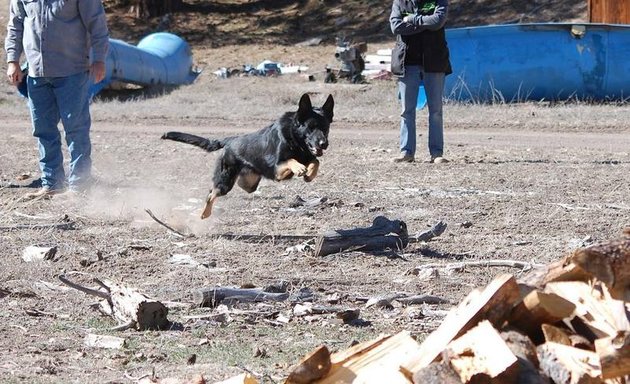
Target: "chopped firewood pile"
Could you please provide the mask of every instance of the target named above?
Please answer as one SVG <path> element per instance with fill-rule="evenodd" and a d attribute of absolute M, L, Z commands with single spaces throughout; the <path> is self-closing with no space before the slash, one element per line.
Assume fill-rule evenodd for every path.
<path fill-rule="evenodd" d="M 458 383 L 547 383 L 563 384 L 586 383 L 630 383 L 630 227 L 622 238 L 579 249 L 556 262 L 533 270 L 519 280 L 510 274 L 500 275 L 484 288 L 473 290 L 463 301 L 450 311 L 438 328 L 420 344 L 406 331 L 365 342 L 333 354 L 323 345 L 306 356 L 289 372 L 284 384 L 373 383 L 453 384 Z M 222 383 L 259 383 L 248 372 Z"/>

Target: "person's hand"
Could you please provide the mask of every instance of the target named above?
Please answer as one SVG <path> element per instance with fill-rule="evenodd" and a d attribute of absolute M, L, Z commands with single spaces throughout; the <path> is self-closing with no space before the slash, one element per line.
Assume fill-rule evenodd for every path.
<path fill-rule="evenodd" d="M 403 22 L 408 23 L 412 23 L 413 21 L 413 15 L 408 15 L 403 18 Z"/>
<path fill-rule="evenodd" d="M 94 80 L 94 84 L 96 84 L 100 82 L 104 79 L 105 75 L 105 63 L 103 62 L 98 61 L 91 64 L 90 69 L 90 73 Z"/>
<path fill-rule="evenodd" d="M 8 78 L 12 85 L 17 85 L 22 81 L 23 75 L 23 74 L 20 67 L 18 62 L 13 61 L 8 63 L 7 74 Z"/>

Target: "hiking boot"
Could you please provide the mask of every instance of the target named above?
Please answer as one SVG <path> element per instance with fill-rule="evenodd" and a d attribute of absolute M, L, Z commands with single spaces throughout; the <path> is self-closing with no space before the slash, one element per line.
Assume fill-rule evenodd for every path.
<path fill-rule="evenodd" d="M 450 161 L 445 158 L 441 156 L 431 157 L 430 163 L 440 164 L 443 163 L 447 163 Z"/>
<path fill-rule="evenodd" d="M 414 162 L 414 156 L 412 155 L 407 154 L 403 153 L 400 157 L 394 158 L 393 162 L 398 163 L 404 163 L 402 162 L 410 163 Z"/>
<path fill-rule="evenodd" d="M 38 190 L 38 191 L 25 194 L 23 197 L 23 200 L 27 200 L 44 199 L 51 198 L 52 196 L 60 194 L 66 191 L 65 189 L 53 189 L 49 187 L 43 187 Z"/>

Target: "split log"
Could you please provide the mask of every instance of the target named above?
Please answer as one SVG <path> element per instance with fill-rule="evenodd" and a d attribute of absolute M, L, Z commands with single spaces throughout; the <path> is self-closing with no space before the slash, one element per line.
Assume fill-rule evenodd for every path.
<path fill-rule="evenodd" d="M 387 334 L 383 334 L 378 337 L 374 339 L 362 342 L 342 351 L 337 352 L 331 355 L 331 372 L 336 370 L 340 368 L 345 364 L 351 359 L 361 354 L 365 354 L 390 339 L 394 335 Z"/>
<path fill-rule="evenodd" d="M 593 352 L 587 351 L 556 343 L 545 343 L 537 347 L 541 370 L 552 379 L 555 384 L 602 384 L 605 382 L 600 378 L 601 372 L 598 356 Z"/>
<path fill-rule="evenodd" d="M 551 384 L 548 378 L 542 375 L 539 371 L 539 363 L 537 355 L 536 347 L 529 337 L 515 330 L 503 330 L 500 334 L 508 347 L 518 359 L 518 375 L 514 383 L 531 384 Z"/>
<path fill-rule="evenodd" d="M 100 297 L 104 299 L 100 304 L 100 309 L 106 314 L 117 320 L 120 325 L 116 329 L 134 328 L 138 330 L 157 329 L 166 329 L 170 324 L 167 318 L 168 308 L 161 303 L 150 298 L 134 289 L 107 281 L 102 281 L 94 279 L 105 291 L 87 288 L 79 285 L 70 281 L 63 275 L 58 277 L 64 284 L 88 294 Z"/>
<path fill-rule="evenodd" d="M 400 250 L 405 248 L 409 242 L 408 234 L 406 224 L 400 220 L 390 220 L 382 216 L 379 216 L 374 219 L 372 226 L 367 228 L 358 228 L 347 230 L 336 230 L 330 231 L 317 238 L 314 256 L 324 256 L 349 250 L 356 251 L 369 251 Z"/>
<path fill-rule="evenodd" d="M 539 268 L 535 268 L 522 278 L 518 282 L 528 286 L 543 289 L 549 282 L 568 281 L 589 281 L 593 276 L 589 273 L 571 262 L 570 255 L 562 259 Z"/>
<path fill-rule="evenodd" d="M 309 384 L 327 375 L 331 368 L 331 358 L 329 350 L 326 346 L 320 346 L 315 350 L 301 360 L 292 370 L 284 384 Z"/>
<path fill-rule="evenodd" d="M 546 323 L 553 324 L 573 314 L 575 309 L 575 305 L 569 301 L 555 294 L 534 290 L 525 296 L 522 302 L 513 309 L 510 318 L 509 323 L 526 333 L 532 340 L 538 344 L 542 343 L 544 339 L 541 325 Z"/>
<path fill-rule="evenodd" d="M 519 288 L 513 276 L 507 273 L 496 278 L 482 291 L 476 290 L 470 293 L 455 309 L 451 310 L 437 330 L 428 335 L 418 351 L 413 353 L 411 357 L 401 364 L 401 371 L 411 380 L 414 373 L 427 366 L 439 357 L 441 353 L 451 341 L 459 337 L 485 319 L 489 320 L 493 325 L 501 325 L 508 317 L 513 307 L 520 299 Z"/>
<path fill-rule="evenodd" d="M 418 349 L 419 345 L 406 330 L 390 337 L 383 337 L 371 342 L 360 344 L 338 354 L 332 354 L 331 359 L 332 366 L 328 375 L 316 382 L 320 384 L 352 383 L 366 383 L 410 384 L 408 380 L 399 370 L 400 362 Z"/>
<path fill-rule="evenodd" d="M 484 320 L 460 337 L 449 343 L 444 352 L 444 357 L 458 374 L 462 382 L 466 383 L 471 381 L 476 376 L 485 377 L 484 383 L 517 383 L 518 367 L 518 360 L 489 321 Z"/>
<path fill-rule="evenodd" d="M 617 336 L 602 338 L 595 341 L 595 347 L 601 364 L 602 376 L 605 379 L 609 379 L 623 376 L 630 375 L 630 332 L 620 332 Z"/>
<path fill-rule="evenodd" d="M 576 319 L 571 324 L 574 328 L 580 326 L 580 322 L 587 328 L 578 333 L 592 341 L 597 338 L 617 336 L 619 331 L 630 331 L 630 322 L 628 319 L 624 302 L 606 297 L 605 286 L 598 283 L 594 286 L 581 282 L 554 282 L 546 285 L 545 290 L 547 292 L 553 293 L 573 303 L 576 307 L 575 311 Z"/>
<path fill-rule="evenodd" d="M 193 303 L 198 306 L 205 307 L 215 307 L 223 301 L 228 299 L 235 300 L 242 302 L 258 302 L 271 301 L 276 302 L 289 300 L 290 293 L 270 293 L 258 288 L 241 288 L 219 287 L 207 287 L 192 291 L 193 299 Z"/>
<path fill-rule="evenodd" d="M 625 238 L 594 245 L 576 250 L 571 258 L 572 263 L 591 274 L 601 281 L 606 284 L 612 297 L 619 300 L 630 301 L 630 238 Z"/>

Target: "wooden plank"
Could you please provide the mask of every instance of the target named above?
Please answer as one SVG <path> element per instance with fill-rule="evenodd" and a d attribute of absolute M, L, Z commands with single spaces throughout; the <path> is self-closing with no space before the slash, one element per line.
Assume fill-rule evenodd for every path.
<path fill-rule="evenodd" d="M 368 345 L 368 349 L 355 350 L 356 353 L 352 355 L 343 353 L 340 360 L 338 356 L 333 359 L 337 365 L 331 369 L 329 374 L 316 383 L 320 384 L 327 384 L 350 383 L 358 384 L 365 383 L 409 384 L 411 382 L 399 370 L 400 361 L 404 361 L 419 349 L 419 344 L 410 336 L 409 332 L 404 331 L 399 333 L 374 344 Z"/>
<path fill-rule="evenodd" d="M 515 304 L 520 300 L 519 288 L 513 276 L 508 274 L 504 274 L 496 278 L 481 291 L 473 291 L 453 310 L 448 314 L 438 329 L 428 335 L 418 351 L 408 360 L 401 364 L 401 370 L 410 380 L 414 373 L 427 366 L 437 359 L 450 342 L 463 334 L 485 319 L 494 325 L 501 325 L 508 317 Z"/>
<path fill-rule="evenodd" d="M 448 344 L 444 352 L 445 360 L 449 361 L 451 366 L 458 374 L 462 382 L 469 382 L 473 377 L 478 375 L 487 377 L 490 383 L 500 382 L 502 383 L 515 382 L 518 374 L 518 360 L 496 330 L 489 321 L 484 320 L 460 337 Z"/>
<path fill-rule="evenodd" d="M 595 341 L 595 345 L 596 351 L 599 357 L 602 371 L 602 378 L 609 379 L 630 375 L 630 332 L 620 332 L 617 336 L 599 339 Z"/>
<path fill-rule="evenodd" d="M 599 384 L 605 382 L 600 378 L 601 372 L 598 355 L 593 352 L 587 351 L 556 343 L 545 343 L 537 347 L 538 356 L 541 370 L 556 384 Z"/>

